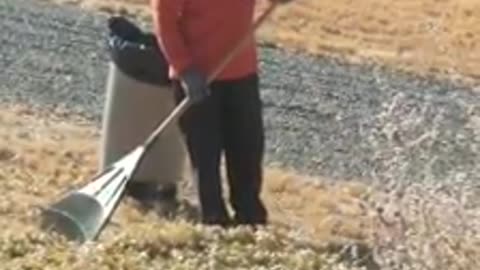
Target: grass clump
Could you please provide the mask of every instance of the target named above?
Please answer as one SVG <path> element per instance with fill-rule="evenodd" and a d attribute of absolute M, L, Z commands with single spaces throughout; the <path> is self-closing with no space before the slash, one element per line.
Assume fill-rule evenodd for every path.
<path fill-rule="evenodd" d="M 59 269 L 70 270 L 86 268 L 91 269 L 332 269 L 335 259 L 334 255 L 329 255 L 323 247 L 290 237 L 287 232 L 278 227 L 268 227 L 255 230 L 247 227 L 239 227 L 226 230 L 214 227 L 205 227 L 177 221 L 146 224 L 141 224 L 125 226 L 115 237 L 104 237 L 100 241 L 78 246 L 74 243 L 70 243 L 55 235 L 47 235 L 42 232 L 27 228 L 2 234 L 0 241 L 2 263 L 5 269 Z"/>

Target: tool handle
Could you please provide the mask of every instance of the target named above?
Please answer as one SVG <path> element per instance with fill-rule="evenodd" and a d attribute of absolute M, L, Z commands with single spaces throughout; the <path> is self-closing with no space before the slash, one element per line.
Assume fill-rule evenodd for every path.
<path fill-rule="evenodd" d="M 154 131 L 147 139 L 144 144 L 144 146 L 146 149 L 150 147 L 164 130 L 175 120 L 182 114 L 184 113 L 190 104 L 190 100 L 187 95 L 182 101 L 167 117 Z M 211 83 L 240 50 L 249 40 L 252 33 L 248 32 L 232 51 L 228 54 L 211 74 L 208 78 L 208 82 Z M 255 22 L 253 26 L 253 30 L 256 30 L 274 10 L 278 4 L 274 1 L 262 14 Z"/>

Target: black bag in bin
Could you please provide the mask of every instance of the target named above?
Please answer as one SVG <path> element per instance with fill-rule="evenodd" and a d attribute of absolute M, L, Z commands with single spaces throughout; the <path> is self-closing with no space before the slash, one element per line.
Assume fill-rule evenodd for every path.
<path fill-rule="evenodd" d="M 137 80 L 155 85 L 165 85 L 170 83 L 168 76 L 168 63 L 158 45 L 157 39 L 153 33 L 144 32 L 132 22 L 124 17 L 118 16 L 108 18 L 108 27 L 109 31 L 108 40 L 108 48 L 112 62 L 123 72 L 129 76 Z"/>

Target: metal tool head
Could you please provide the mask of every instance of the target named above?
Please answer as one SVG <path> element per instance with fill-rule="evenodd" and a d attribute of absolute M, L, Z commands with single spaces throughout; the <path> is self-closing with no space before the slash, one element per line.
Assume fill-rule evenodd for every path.
<path fill-rule="evenodd" d="M 123 194 L 127 183 L 134 171 L 144 151 L 144 147 L 139 147 L 115 163 L 95 177 L 92 181 L 83 187 L 69 194 L 54 204 L 43 210 L 42 215 L 42 229 L 54 231 L 64 236 L 69 240 L 81 242 L 94 240 L 100 233 L 108 221 L 110 217 L 119 203 Z"/>
<path fill-rule="evenodd" d="M 101 225 L 104 209 L 96 199 L 86 194 L 77 192 L 74 192 L 48 208 L 44 209 L 42 213 L 42 227 L 47 230 L 55 232 L 64 236 L 69 240 L 84 242 L 89 239 L 93 239 L 96 235 L 98 229 Z"/>

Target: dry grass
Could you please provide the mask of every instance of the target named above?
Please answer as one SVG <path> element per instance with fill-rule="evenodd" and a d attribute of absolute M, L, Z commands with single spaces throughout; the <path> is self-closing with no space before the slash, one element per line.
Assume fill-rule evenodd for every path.
<path fill-rule="evenodd" d="M 90 125 L 80 126 L 51 117 L 39 116 L 39 112 L 34 112 L 20 106 L 13 109 L 2 110 L 1 123 L 5 127 L 4 132 L 0 132 L 0 151 L 4 164 L 1 176 L 19 179 L 6 182 L 4 187 L 12 192 L 12 200 L 8 200 L 12 205 L 14 196 L 28 196 L 20 193 L 26 192 L 32 197 L 27 200 L 21 200 L 27 202 L 54 198 L 69 189 L 83 185 L 96 173 L 97 163 L 97 158 L 96 154 L 98 138 L 97 130 Z M 266 170 L 266 180 L 264 197 L 272 212 L 273 218 L 279 222 L 298 222 L 318 235 L 322 235 L 325 239 L 335 236 L 353 238 L 363 241 L 367 237 L 360 228 L 366 226 L 365 211 L 361 209 L 360 202 L 368 191 L 362 184 L 346 183 L 336 186 L 323 185 L 295 174 L 275 169 Z M 9 185 L 20 185 L 17 190 L 15 186 Z"/>
<path fill-rule="evenodd" d="M 64 113 L 41 112 L 19 107 L 5 107 L 0 110 L 0 188 L 2 195 L 0 202 L 0 225 L 5 229 L 0 232 L 0 260 L 4 269 L 79 269 L 83 267 L 99 269 L 217 269 L 353 269 L 342 266 L 328 251 L 333 251 L 342 258 L 358 258 L 372 253 L 383 269 L 422 269 L 480 270 L 480 207 L 477 186 L 406 186 L 385 190 L 384 186 L 368 186 L 351 182 L 328 185 L 319 179 L 311 181 L 295 173 L 268 168 L 264 197 L 273 216 L 273 226 L 256 232 L 244 228 L 228 231 L 217 231 L 177 220 L 173 222 L 158 220 L 153 216 L 140 214 L 128 201 L 124 202 L 99 243 L 88 245 L 80 249 L 50 235 L 45 235 L 37 230 L 35 206 L 47 204 L 68 190 L 84 184 L 97 170 L 96 152 L 97 132 L 88 122 L 66 120 Z M 261 30 L 261 36 L 280 45 L 316 53 L 346 57 L 354 61 L 370 58 L 391 65 L 419 71 L 439 71 L 479 78 L 479 27 L 480 3 L 472 0 L 452 1 L 427 0 L 405 1 L 311 1 L 299 0 L 290 8 L 282 10 Z M 111 11 L 128 8 L 128 12 L 149 15 L 144 0 L 71 0 L 87 8 L 100 8 Z"/>
<path fill-rule="evenodd" d="M 273 225 L 256 233 L 246 228 L 221 231 L 188 223 L 181 218 L 173 221 L 160 220 L 152 215 L 144 215 L 127 201 L 123 203 L 102 236 L 101 241 L 85 246 L 81 250 L 57 237 L 38 232 L 36 206 L 45 205 L 57 199 L 66 191 L 82 185 L 96 172 L 96 153 L 97 131 L 88 122 L 65 120 L 66 115 L 60 111 L 55 113 L 34 111 L 23 106 L 3 107 L 0 117 L 0 124 L 4 127 L 0 133 L 0 188 L 2 192 L 0 203 L 0 223 L 4 229 L 0 234 L 0 261 L 8 269 L 78 269 L 85 267 L 100 269 L 146 269 L 150 267 L 176 269 L 223 267 L 227 269 L 308 269 L 355 269 L 341 265 L 362 260 L 374 270 L 373 258 L 385 269 L 479 269 L 480 263 L 479 215 L 478 192 L 474 187 L 464 187 L 460 190 L 442 187 L 410 186 L 389 191 L 373 185 L 369 187 L 359 183 L 349 182 L 328 185 L 319 179 L 309 179 L 294 173 L 273 169 L 267 169 L 264 197 L 273 216 Z"/>
<path fill-rule="evenodd" d="M 67 245 L 57 239 L 43 236 L 36 230 L 38 206 L 44 206 L 58 199 L 67 191 L 83 185 L 96 173 L 97 163 L 96 150 L 98 138 L 97 130 L 86 121 L 82 126 L 80 118 L 75 123 L 65 122 L 65 115 L 60 112 L 55 113 L 34 111 L 24 106 L 16 106 L 1 109 L 0 124 L 4 127 L 0 133 L 0 188 L 3 193 L 0 202 L 0 224 L 7 229 L 0 234 L 5 256 L 4 261 L 25 266 L 34 263 L 49 264 L 66 263 L 62 260 L 73 260 L 80 264 L 80 258 L 75 256 L 70 250 L 59 250 Z M 292 263 L 301 263 L 301 256 L 311 257 L 322 248 L 322 254 L 326 250 L 339 247 L 349 242 L 362 244 L 368 243 L 372 221 L 366 210 L 362 208 L 361 203 L 368 190 L 360 184 L 343 184 L 336 186 L 330 186 L 312 183 L 297 175 L 272 169 L 266 172 L 266 183 L 264 196 L 272 215 L 273 228 L 257 235 L 252 232 L 224 232 L 227 238 L 229 233 L 244 233 L 236 241 L 247 241 L 242 237 L 275 237 L 264 240 L 274 249 L 283 248 L 272 253 L 277 253 L 279 263 L 285 267 Z M 111 263 L 97 260 L 116 260 L 116 255 L 136 256 L 143 251 L 148 252 L 148 248 L 159 248 L 166 251 L 157 250 L 152 252 L 170 252 L 169 246 L 161 247 L 165 240 L 172 245 L 179 245 L 183 255 L 198 260 L 197 255 L 188 253 L 194 251 L 195 247 L 184 247 L 182 243 L 194 241 L 210 241 L 216 234 L 202 233 L 205 228 L 198 228 L 190 224 L 186 224 L 184 230 L 181 219 L 172 223 L 160 220 L 149 214 L 145 215 L 134 207 L 129 201 L 125 201 L 115 215 L 111 226 L 107 228 L 103 240 L 108 249 L 129 249 L 115 252 L 113 256 L 100 257 L 106 254 L 104 249 L 95 255 L 92 264 L 100 266 Z M 288 253 L 289 248 L 305 249 L 306 254 L 291 257 L 292 262 L 286 262 L 281 257 Z M 256 249 L 249 247 L 232 247 L 222 246 L 222 251 L 234 255 L 235 248 L 245 249 L 243 256 L 247 256 Z M 42 246 L 59 258 L 44 258 L 40 256 Z M 302 248 L 308 242 L 320 244 L 315 248 L 306 246 Z M 210 249 L 217 247 L 207 246 L 203 252 L 218 252 Z M 313 265 L 322 262 L 325 258 L 319 257 Z M 211 244 L 225 245 L 228 243 L 215 241 Z M 138 261 L 117 263 L 124 266 Z M 152 243 L 152 236 L 159 243 Z M 141 263 L 155 264 L 148 260 Z M 76 269 L 77 266 L 71 266 L 67 269 Z M 232 260 L 240 260 L 246 257 L 240 257 Z M 289 241 L 286 237 L 295 237 Z M 307 265 L 305 269 L 313 269 Z"/>
<path fill-rule="evenodd" d="M 406 0 L 402 1 L 380 0 L 368 0 L 360 1 L 342 0 L 332 1 L 296 0 L 292 4 L 279 10 L 259 32 L 261 38 L 283 47 L 293 48 L 316 54 L 343 57 L 356 61 L 373 60 L 379 63 L 418 72 L 448 73 L 452 77 L 465 77 L 480 78 L 480 36 L 480 2 L 473 0 Z M 99 9 L 110 12 L 120 12 L 138 15 L 149 19 L 148 0 L 53 0 L 51 1 L 74 3 L 86 8 Z M 259 1 L 262 10 L 267 1 Z"/>
<path fill-rule="evenodd" d="M 480 249 L 480 226 L 479 222 L 480 206 L 478 199 L 478 187 L 464 185 L 456 187 L 439 185 L 435 186 L 415 185 L 410 186 L 383 194 L 385 198 L 377 212 L 379 219 L 376 236 L 375 246 L 382 265 L 393 265 L 392 269 L 479 269 L 480 265 L 479 255 Z"/>

